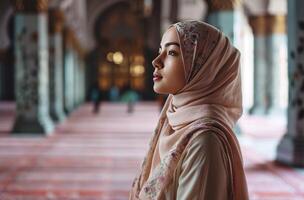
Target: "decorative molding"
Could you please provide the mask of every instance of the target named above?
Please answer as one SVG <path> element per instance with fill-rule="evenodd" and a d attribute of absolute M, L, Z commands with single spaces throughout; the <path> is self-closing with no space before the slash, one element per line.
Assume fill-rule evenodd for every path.
<path fill-rule="evenodd" d="M 242 2 L 242 0 L 205 0 L 208 6 L 208 10 L 209 14 L 211 12 L 223 11 L 227 11 L 234 10 L 235 8 L 240 6 Z"/>
<path fill-rule="evenodd" d="M 286 33 L 286 16 L 284 15 L 271 15 L 267 14 L 269 15 L 254 16 L 250 16 L 249 19 L 249 23 L 252 29 L 254 35 L 267 35 L 276 33 L 280 33 L 282 34 Z"/>
<path fill-rule="evenodd" d="M 18 12 L 32 13 L 43 12 L 47 12 L 48 8 L 48 0 L 14 0 L 13 2 L 15 10 Z"/>
<path fill-rule="evenodd" d="M 87 46 L 89 49 L 93 49 L 97 43 L 94 34 L 94 28 L 97 18 L 104 12 L 109 8 L 115 4 L 122 2 L 129 2 L 129 0 L 102 0 L 104 1 L 96 0 L 90 0 L 88 1 L 87 10 L 90 10 L 90 12 L 88 12 L 87 24 L 88 30 L 88 34 L 89 38 Z"/>

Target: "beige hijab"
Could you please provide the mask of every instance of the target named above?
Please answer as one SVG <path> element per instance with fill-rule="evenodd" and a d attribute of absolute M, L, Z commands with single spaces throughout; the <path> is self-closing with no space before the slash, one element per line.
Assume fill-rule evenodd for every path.
<path fill-rule="evenodd" d="M 185 73 L 186 83 L 185 87 L 175 95 L 169 95 L 160 116 L 158 124 L 149 145 L 149 149 L 143 162 L 139 176 L 134 179 L 129 199 L 131 200 L 142 199 L 161 199 L 165 190 L 172 181 L 173 174 L 182 155 L 187 146 L 197 135 L 212 131 L 213 133 L 217 134 L 222 143 L 228 158 L 228 170 L 231 181 L 232 200 L 248 200 L 247 188 L 240 148 L 232 129 L 242 113 L 242 103 L 240 71 L 239 64 L 240 54 L 238 50 L 232 46 L 226 36 L 222 34 L 219 30 L 205 23 L 196 21 L 186 21 L 184 22 L 179 22 L 173 25 L 177 31 L 180 41 Z"/>

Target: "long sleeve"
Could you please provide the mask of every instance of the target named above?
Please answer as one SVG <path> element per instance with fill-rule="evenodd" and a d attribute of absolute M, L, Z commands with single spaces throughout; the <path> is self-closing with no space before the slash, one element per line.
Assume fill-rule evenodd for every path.
<path fill-rule="evenodd" d="M 220 141 L 216 135 L 212 133 L 206 133 L 200 135 L 192 142 L 187 150 L 186 150 L 184 158 L 181 165 L 181 171 L 178 178 L 176 178 L 178 182 L 177 186 L 176 199 L 179 200 L 229 200 L 229 189 L 227 171 L 227 159 Z"/>

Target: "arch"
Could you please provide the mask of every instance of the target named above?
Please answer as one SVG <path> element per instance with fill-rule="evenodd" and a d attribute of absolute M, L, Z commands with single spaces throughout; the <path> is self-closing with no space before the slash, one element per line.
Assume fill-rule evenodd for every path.
<path fill-rule="evenodd" d="M 14 38 L 10 38 L 10 32 L 9 34 L 10 24 L 11 19 L 12 21 L 13 13 L 13 8 L 9 6 L 8 8 L 5 8 L 3 13 L 0 17 L 0 49 L 6 49 L 11 45 L 12 41 L 10 41 Z"/>
<path fill-rule="evenodd" d="M 14 56 L 13 49 L 14 35 L 13 31 L 14 31 L 14 13 L 12 6 L 7 2 L 4 4 L 0 13 L 0 69 L 0 100 L 14 100 L 15 96 L 14 91 L 14 60 L 13 62 Z"/>
<path fill-rule="evenodd" d="M 88 14 L 88 27 L 89 43 L 88 45 L 89 49 L 93 49 L 95 47 L 96 41 L 94 37 L 94 30 L 96 21 L 101 14 L 109 8 L 118 3 L 125 2 L 129 2 L 129 0 L 105 0 L 101 2 L 102 1 L 96 0 L 92 0 L 88 1 L 88 10 L 90 10 L 90 12 Z"/>
<path fill-rule="evenodd" d="M 90 25 L 91 36 L 96 43 L 87 58 L 89 68 L 87 68 L 87 92 L 90 91 L 94 82 L 98 82 L 100 89 L 106 94 L 110 91 L 111 88 L 116 87 L 122 91 L 128 85 L 139 92 L 143 92 L 145 85 L 145 74 L 144 43 L 144 31 L 142 18 L 138 14 L 137 12 L 133 12 L 132 2 L 126 0 L 120 1 L 122 0 L 110 3 L 99 8 L 94 20 L 90 21 L 95 23 Z M 108 58 L 107 55 L 114 52 L 123 54 L 123 62 L 119 63 L 119 64 Z M 110 96 L 106 95 L 103 97 L 107 98 Z"/>

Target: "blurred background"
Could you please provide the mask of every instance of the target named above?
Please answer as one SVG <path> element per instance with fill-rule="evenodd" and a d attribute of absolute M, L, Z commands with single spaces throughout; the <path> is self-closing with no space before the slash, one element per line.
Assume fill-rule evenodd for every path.
<path fill-rule="evenodd" d="M 2 0 L 0 4 L 0 199 L 91 199 L 126 199 L 133 179 L 139 170 L 140 164 L 147 150 L 149 139 L 155 127 L 159 112 L 167 96 L 157 95 L 153 92 L 153 70 L 152 61 L 158 53 L 161 37 L 171 23 L 184 20 L 200 20 L 214 25 L 226 34 L 241 53 L 242 84 L 244 113 L 235 130 L 242 148 L 250 196 L 254 200 L 289 200 L 304 199 L 304 37 L 304 2 L 299 0 L 106 0 Z"/>

